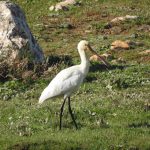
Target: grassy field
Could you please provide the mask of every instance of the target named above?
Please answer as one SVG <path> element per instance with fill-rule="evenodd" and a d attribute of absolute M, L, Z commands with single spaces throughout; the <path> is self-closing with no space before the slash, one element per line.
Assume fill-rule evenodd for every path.
<path fill-rule="evenodd" d="M 150 59 L 150 55 L 138 54 L 144 50 L 150 49 L 150 29 L 144 28 L 144 26 L 150 26 L 150 0 L 139 1 L 135 0 L 83 0 L 81 6 L 71 6 L 69 11 L 49 12 L 49 6 L 56 4 L 57 0 L 12 0 L 16 3 L 23 9 L 26 15 L 28 23 L 33 34 L 42 48 L 46 56 L 54 56 L 61 57 L 64 55 L 69 57 L 70 63 L 63 61 L 52 66 L 48 74 L 42 76 L 35 80 L 30 79 L 22 81 L 15 79 L 4 82 L 0 82 L 0 149 L 17 150 L 30 150 L 57 149 L 68 150 L 117 150 L 150 150 Z M 118 61 L 114 64 L 109 60 L 112 65 L 111 69 L 107 69 L 102 65 L 95 62 L 91 63 L 90 71 L 79 91 L 72 96 L 72 107 L 78 124 L 81 129 L 75 130 L 66 105 L 63 120 L 63 129 L 59 132 L 59 115 L 60 107 L 62 103 L 62 99 L 58 98 L 54 100 L 47 101 L 40 107 L 37 105 L 39 96 L 42 91 L 59 71 L 73 64 L 77 64 L 81 62 L 76 49 L 77 43 L 82 39 L 88 40 L 98 53 L 110 52 L 115 60 L 122 58 L 123 62 Z M 128 50 L 116 51 L 111 51 L 110 46 L 112 42 L 118 40 L 131 40 L 135 42 L 142 42 L 144 46 L 136 46 Z M 116 17 L 135 14 L 140 17 L 137 20 L 124 22 L 110 29 L 105 28 L 106 24 Z M 71 25 L 73 28 L 68 27 Z"/>

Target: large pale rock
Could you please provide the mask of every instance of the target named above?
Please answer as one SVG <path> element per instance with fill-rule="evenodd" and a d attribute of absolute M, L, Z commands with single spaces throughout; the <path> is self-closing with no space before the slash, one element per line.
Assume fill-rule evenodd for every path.
<path fill-rule="evenodd" d="M 10 64 L 13 63 L 14 60 L 19 59 L 27 58 L 27 57 L 34 61 L 38 62 L 43 60 L 45 58 L 41 49 L 34 38 L 26 22 L 26 19 L 24 14 L 20 8 L 20 7 L 15 4 L 12 3 L 7 1 L 0 1 L 0 63 L 4 62 L 5 61 Z"/>

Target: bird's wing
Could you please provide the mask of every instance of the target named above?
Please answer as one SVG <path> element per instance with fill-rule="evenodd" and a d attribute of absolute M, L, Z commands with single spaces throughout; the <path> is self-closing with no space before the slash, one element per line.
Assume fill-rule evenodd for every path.
<path fill-rule="evenodd" d="M 59 73 L 56 76 L 44 90 L 42 93 L 39 101 L 43 102 L 45 100 L 49 98 L 61 95 L 63 95 L 69 93 L 67 94 L 71 93 L 70 94 L 79 87 L 83 80 L 83 75 L 78 66 L 74 66 L 63 70 Z"/>

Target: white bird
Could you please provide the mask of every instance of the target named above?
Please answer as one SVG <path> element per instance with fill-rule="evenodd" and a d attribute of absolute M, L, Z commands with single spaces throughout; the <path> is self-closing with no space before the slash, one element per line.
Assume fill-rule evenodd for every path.
<path fill-rule="evenodd" d="M 62 118 L 64 106 L 67 98 L 68 100 L 68 106 L 69 112 L 75 125 L 75 126 L 77 130 L 77 125 L 72 112 L 70 102 L 70 98 L 71 94 L 77 90 L 83 81 L 87 74 L 89 70 L 89 60 L 86 54 L 86 51 L 89 50 L 93 53 L 98 56 L 101 61 L 107 66 L 109 66 L 109 64 L 91 48 L 88 41 L 83 40 L 81 41 L 80 41 L 77 48 L 81 59 L 81 64 L 70 67 L 59 72 L 46 88 L 44 90 L 41 95 L 39 99 L 39 104 L 43 103 L 46 99 L 55 97 L 60 96 L 64 96 L 64 100 L 60 110 L 60 128 L 61 130 L 62 122 Z"/>

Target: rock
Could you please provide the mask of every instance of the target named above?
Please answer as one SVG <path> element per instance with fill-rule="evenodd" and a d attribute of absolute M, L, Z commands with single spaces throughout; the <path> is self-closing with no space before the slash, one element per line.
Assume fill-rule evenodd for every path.
<path fill-rule="evenodd" d="M 111 45 L 111 50 L 121 50 L 125 49 L 126 50 L 130 48 L 135 48 L 137 46 L 142 46 L 145 44 L 141 42 L 136 42 L 129 40 L 124 41 L 118 40 L 114 41 Z"/>
<path fill-rule="evenodd" d="M 104 18 L 108 17 L 108 14 L 106 13 L 102 13 L 101 17 Z"/>
<path fill-rule="evenodd" d="M 90 30 L 85 30 L 85 33 L 92 33 L 92 31 Z"/>
<path fill-rule="evenodd" d="M 97 55 L 92 55 L 89 60 L 92 61 L 99 61 L 99 59 Z"/>
<path fill-rule="evenodd" d="M 127 16 L 117 17 L 113 19 L 108 23 L 104 26 L 104 29 L 109 29 L 116 25 L 117 25 L 121 22 L 123 22 L 127 20 L 134 20 L 140 17 L 136 16 L 135 16 L 125 15 Z"/>
<path fill-rule="evenodd" d="M 118 49 L 122 50 L 120 49 L 126 49 L 126 50 L 130 48 L 129 44 L 126 42 L 119 40 L 114 41 L 111 45 L 111 50 L 120 50 Z"/>
<path fill-rule="evenodd" d="M 112 55 L 107 53 L 105 53 L 100 56 L 105 60 L 112 58 Z M 90 61 L 101 61 L 97 55 L 93 55 L 90 57 Z"/>
<path fill-rule="evenodd" d="M 139 53 L 139 54 L 143 55 L 147 55 L 150 54 L 150 50 L 146 50 Z"/>
<path fill-rule="evenodd" d="M 60 4 L 59 4 L 55 6 L 55 11 L 64 10 L 64 11 L 68 11 L 69 10 L 67 6 L 64 6 Z"/>
<path fill-rule="evenodd" d="M 69 10 L 68 6 L 69 8 L 69 5 L 78 5 L 80 4 L 75 1 L 77 0 L 66 0 L 58 3 L 54 6 L 50 6 L 49 9 L 51 11 L 56 10 L 54 11 L 65 10 Z"/>
<path fill-rule="evenodd" d="M 128 19 L 132 19 L 133 20 L 139 18 L 138 16 L 134 16 L 126 15 L 125 18 Z"/>
<path fill-rule="evenodd" d="M 89 60 L 94 62 L 95 61 L 96 62 L 97 60 L 97 62 L 100 61 L 101 61 L 97 55 L 93 55 L 89 58 L 91 59 Z M 105 58 L 109 55 L 105 54 L 103 54 L 101 55 L 103 59 L 107 59 Z"/>
<path fill-rule="evenodd" d="M 112 24 L 113 23 L 121 21 L 125 21 L 125 17 L 117 17 L 111 20 Z"/>
<path fill-rule="evenodd" d="M 11 64 L 17 59 L 28 58 L 33 61 L 40 62 L 45 58 L 41 49 L 34 38 L 26 22 L 26 19 L 24 14 L 20 8 L 19 6 L 8 1 L 0 1 L 0 63 L 5 62 L 9 63 L 7 64 Z"/>
<path fill-rule="evenodd" d="M 129 20 L 133 20 L 138 18 L 138 16 L 133 16 L 128 15 L 121 17 L 117 17 L 111 20 L 111 23 L 115 23 L 124 21 Z"/>
<path fill-rule="evenodd" d="M 53 11 L 55 8 L 55 6 L 50 6 L 49 9 L 51 11 Z"/>

